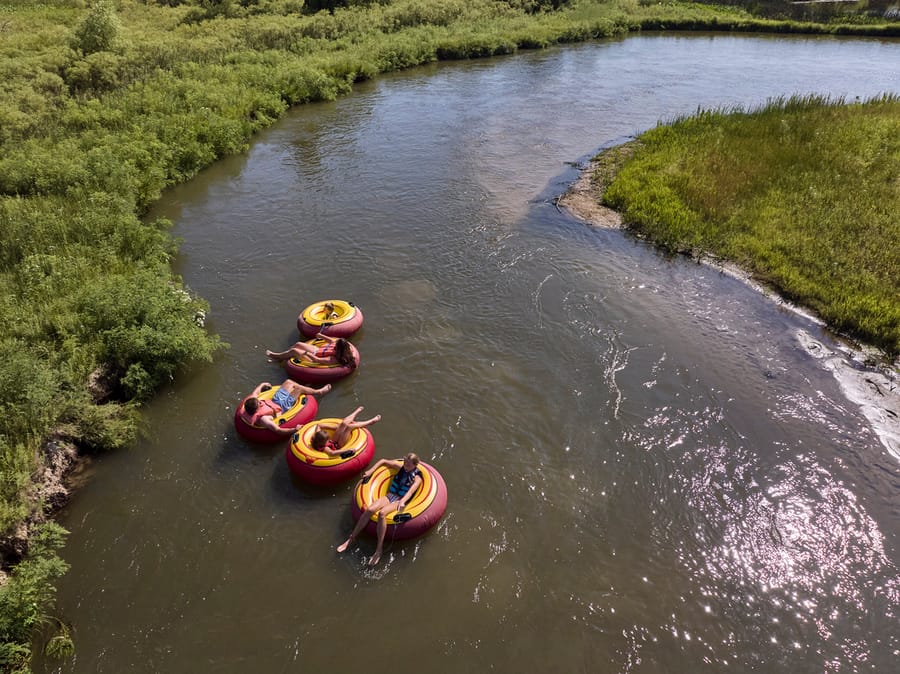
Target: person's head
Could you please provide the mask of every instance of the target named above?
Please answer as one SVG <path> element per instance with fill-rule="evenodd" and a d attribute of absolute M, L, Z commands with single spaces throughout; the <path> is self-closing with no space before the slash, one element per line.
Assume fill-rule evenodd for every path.
<path fill-rule="evenodd" d="M 335 342 L 335 353 L 337 361 L 342 365 L 351 367 L 355 367 L 355 358 L 349 342 L 344 338 L 338 338 Z"/>
<path fill-rule="evenodd" d="M 310 441 L 312 448 L 318 451 L 322 451 L 325 447 L 329 438 L 329 434 L 318 425 Z"/>
<path fill-rule="evenodd" d="M 329 317 L 334 313 L 335 307 L 332 302 L 326 302 L 323 306 L 324 311 L 325 315 Z"/>
<path fill-rule="evenodd" d="M 420 461 L 418 457 L 415 453 L 410 452 L 403 457 L 403 468 L 408 472 L 413 470 L 418 466 Z"/>
<path fill-rule="evenodd" d="M 259 401 L 257 397 L 251 396 L 245 400 L 243 405 L 244 409 L 247 414 L 251 415 L 255 414 L 259 407 Z"/>

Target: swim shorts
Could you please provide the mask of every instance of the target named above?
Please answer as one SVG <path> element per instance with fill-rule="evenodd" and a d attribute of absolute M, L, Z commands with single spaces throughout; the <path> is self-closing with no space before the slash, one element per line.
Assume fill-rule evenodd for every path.
<path fill-rule="evenodd" d="M 271 400 L 281 408 L 282 412 L 286 412 L 296 404 L 297 399 L 290 394 L 284 387 L 280 387 Z"/>

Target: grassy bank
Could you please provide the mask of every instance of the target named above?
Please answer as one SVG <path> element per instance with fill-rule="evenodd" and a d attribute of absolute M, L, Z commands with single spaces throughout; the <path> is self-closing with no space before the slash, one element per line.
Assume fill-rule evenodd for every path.
<path fill-rule="evenodd" d="M 129 446 L 139 430 L 138 406 L 191 362 L 210 360 L 222 345 L 202 328 L 206 305 L 172 275 L 169 262 L 176 249 L 164 220 L 146 224 L 140 217 L 165 188 L 184 181 L 220 157 L 243 151 L 252 134 L 276 121 L 291 105 L 334 98 L 351 90 L 353 83 L 383 73 L 441 59 L 471 58 L 621 34 L 643 28 L 899 35 L 898 23 L 808 23 L 757 18 L 742 11 L 676 2 L 642 4 L 634 0 L 547 2 L 527 0 L 391 0 L 339 3 L 352 6 L 314 13 L 309 10 L 338 2 L 290 0 L 120 0 L 89 4 L 84 0 L 0 0 L 0 313 L 0 531 L 5 536 L 40 518 L 44 507 L 32 498 L 31 479 L 43 460 L 42 449 L 49 436 L 89 452 Z M 0 668 L 28 667 L 27 629 L 37 623 L 52 593 L 45 587 L 60 569 L 52 564 L 54 546 L 46 545 L 0 589 Z M 4 569 L 19 560 L 21 548 L 8 544 L 2 547 Z"/>
<path fill-rule="evenodd" d="M 895 97 L 850 104 L 811 97 L 774 102 L 756 111 L 708 111 L 649 131 L 641 136 L 639 148 L 617 173 L 603 195 L 604 204 L 621 212 L 626 224 L 671 251 L 705 251 L 734 262 L 795 303 L 811 308 L 827 323 L 840 332 L 876 346 L 895 359 L 900 352 L 900 183 L 900 98 Z"/>

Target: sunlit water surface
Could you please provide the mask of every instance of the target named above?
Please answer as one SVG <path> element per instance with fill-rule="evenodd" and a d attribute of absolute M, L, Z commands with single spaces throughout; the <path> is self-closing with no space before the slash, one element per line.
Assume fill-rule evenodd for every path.
<path fill-rule="evenodd" d="M 181 380 L 149 409 L 148 436 L 138 447 L 103 458 L 61 519 L 72 532 L 65 556 L 73 568 L 60 585 L 58 613 L 75 625 L 77 655 L 69 664 L 39 663 L 39 670 L 69 672 L 286 672 L 290 671 L 811 672 L 897 671 L 898 642 L 898 466 L 828 373 L 797 344 L 799 332 L 827 342 L 817 325 L 780 309 L 738 282 L 683 259 L 669 259 L 625 233 L 586 228 L 551 203 L 578 174 L 573 166 L 598 148 L 699 108 L 758 105 L 773 97 L 819 93 L 851 99 L 900 90 L 900 41 L 646 35 L 483 61 L 438 65 L 378 79 L 337 102 L 302 107 L 257 139 L 246 155 L 227 159 L 165 196 L 152 215 L 170 217 L 184 243 L 177 270 L 211 305 L 209 324 L 232 348 Z M 414 450 L 440 470 L 449 485 L 450 503 L 441 525 L 416 542 L 388 542 L 381 566 L 365 567 L 374 542 L 364 538 L 344 556 L 333 552 L 350 527 L 350 484 L 331 489 L 312 488 L 291 477 L 282 446 L 250 446 L 236 436 L 230 419 L 236 402 L 258 382 L 284 376 L 264 358 L 265 347 L 283 348 L 295 339 L 295 315 L 310 302 L 329 297 L 348 298 L 362 307 L 367 321 L 356 338 L 363 366 L 320 401 L 321 416 L 341 416 L 360 403 L 385 419 L 373 429 L 380 458 Z"/>

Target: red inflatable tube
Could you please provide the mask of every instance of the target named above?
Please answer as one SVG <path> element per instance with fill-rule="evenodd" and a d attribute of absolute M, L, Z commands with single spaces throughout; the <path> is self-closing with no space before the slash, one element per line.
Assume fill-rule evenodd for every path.
<path fill-rule="evenodd" d="M 300 333 L 307 338 L 315 337 L 319 333 L 334 337 L 348 337 L 358 330 L 363 324 L 363 315 L 360 309 L 350 302 L 339 300 L 324 300 L 310 305 L 299 314 L 297 321 L 297 326 Z"/>
<path fill-rule="evenodd" d="M 319 364 L 305 359 L 299 360 L 292 358 L 285 362 L 285 368 L 288 376 L 295 381 L 309 385 L 319 385 L 333 382 L 352 374 L 358 366 L 360 361 L 360 354 L 354 345 L 349 344 L 354 357 L 354 366 L 349 366 L 337 364 Z M 319 346 L 324 345 L 326 340 L 316 339 L 306 342 Z"/>
<path fill-rule="evenodd" d="M 367 467 L 371 461 L 375 451 L 375 443 L 372 435 L 367 428 L 359 428 L 351 430 L 349 439 L 341 448 L 347 455 L 330 456 L 324 452 L 313 449 L 311 445 L 312 437 L 318 427 L 329 432 L 333 432 L 341 420 L 336 418 L 317 420 L 306 424 L 295 432 L 286 451 L 286 458 L 289 467 L 294 474 L 308 482 L 321 485 L 331 485 L 344 482 L 356 475 Z"/>
<path fill-rule="evenodd" d="M 396 511 L 387 516 L 388 525 L 386 540 L 400 540 L 414 538 L 423 534 L 435 526 L 441 519 L 446 509 L 448 498 L 446 485 L 440 473 L 433 467 L 421 461 L 418 466 L 422 476 L 422 483 L 417 492 L 409 501 L 398 522 Z M 374 471 L 369 481 L 364 484 L 360 481 L 357 485 L 351 500 L 353 520 L 357 521 L 371 503 L 385 495 L 396 470 L 382 466 Z M 364 530 L 374 537 L 377 531 L 377 516 L 373 515 Z"/>

